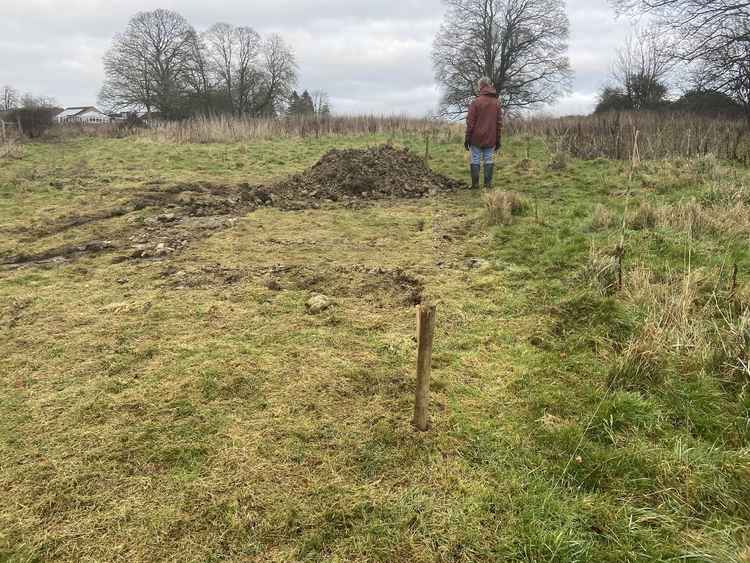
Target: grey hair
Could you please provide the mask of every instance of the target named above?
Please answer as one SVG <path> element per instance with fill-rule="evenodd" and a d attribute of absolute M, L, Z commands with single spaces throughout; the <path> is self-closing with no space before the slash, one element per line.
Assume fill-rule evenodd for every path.
<path fill-rule="evenodd" d="M 485 86 L 492 86 L 492 81 L 489 77 L 485 76 L 484 76 L 478 80 L 478 88 L 480 89 L 484 87 Z"/>

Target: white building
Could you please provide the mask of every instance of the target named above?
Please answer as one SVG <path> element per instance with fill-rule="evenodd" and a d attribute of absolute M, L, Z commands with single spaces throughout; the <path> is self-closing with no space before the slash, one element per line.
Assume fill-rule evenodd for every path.
<path fill-rule="evenodd" d="M 55 116 L 56 123 L 75 123 L 98 124 L 110 123 L 112 119 L 92 105 L 87 107 L 73 107 L 67 108 Z"/>

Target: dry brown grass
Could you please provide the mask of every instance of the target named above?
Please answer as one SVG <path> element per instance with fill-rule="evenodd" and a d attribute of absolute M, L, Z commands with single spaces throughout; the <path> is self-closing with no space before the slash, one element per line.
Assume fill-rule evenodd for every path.
<path fill-rule="evenodd" d="M 547 166 L 549 170 L 557 171 L 561 171 L 565 170 L 568 166 L 568 154 L 562 151 L 558 151 L 553 154 L 551 159 Z"/>
<path fill-rule="evenodd" d="M 254 139 L 303 138 L 311 138 L 362 135 L 394 135 L 415 134 L 428 136 L 435 142 L 460 139 L 461 134 L 461 125 L 427 119 L 419 119 L 402 116 L 353 116 L 349 117 L 261 119 L 257 118 L 235 118 L 219 116 L 210 118 L 200 117 L 182 121 L 157 123 L 150 129 L 133 130 L 135 134 L 163 142 L 190 143 L 227 143 Z"/>
<path fill-rule="evenodd" d="M 750 348 L 750 307 L 729 290 L 726 271 L 697 269 L 686 273 L 656 274 L 644 264 L 639 264 L 627 273 L 623 289 L 624 297 L 644 311 L 645 317 L 639 331 L 628 342 L 614 372 L 622 385 L 635 388 L 656 383 L 661 377 L 661 359 L 668 358 L 677 366 L 678 373 L 686 373 L 698 369 L 709 369 L 734 382 L 750 382 L 750 367 L 748 363 Z"/>
<path fill-rule="evenodd" d="M 6 159 L 19 160 L 23 158 L 24 154 L 24 148 L 16 139 L 12 139 L 7 142 L 0 145 L 0 159 Z"/>
<path fill-rule="evenodd" d="M 615 219 L 611 211 L 606 207 L 600 204 L 596 204 L 594 207 L 591 224 L 592 230 L 597 231 L 605 230 L 612 226 L 615 221 Z"/>
<path fill-rule="evenodd" d="M 646 313 L 644 336 L 657 347 L 667 347 L 673 350 L 684 348 L 696 349 L 707 346 L 705 316 L 707 312 L 705 305 L 701 305 L 698 298 L 702 290 L 713 283 L 717 272 L 708 272 L 698 269 L 686 274 L 670 274 L 657 277 L 646 265 L 640 264 L 628 271 L 625 277 L 623 290 L 627 298 L 644 309 Z"/>
<path fill-rule="evenodd" d="M 484 196 L 487 211 L 490 223 L 494 225 L 498 224 L 507 225 L 512 223 L 514 216 L 519 215 L 528 205 L 518 192 L 510 191 L 491 191 Z"/>
<path fill-rule="evenodd" d="M 244 142 L 254 140 L 267 140 L 297 138 L 343 137 L 377 135 L 396 138 L 406 135 L 416 135 L 430 139 L 431 143 L 459 142 L 463 136 L 463 124 L 423 118 L 414 118 L 406 116 L 386 116 L 364 115 L 356 116 L 276 118 L 240 118 L 229 116 L 196 117 L 179 121 L 156 122 L 149 126 L 131 126 L 123 122 L 100 125 L 67 124 L 50 128 L 45 134 L 45 139 L 58 141 L 73 138 L 120 138 L 132 136 L 165 143 L 192 144 Z"/>
<path fill-rule="evenodd" d="M 662 363 L 667 356 L 682 357 L 682 351 L 689 350 L 692 358 L 699 357 L 703 362 L 711 350 L 711 341 L 704 313 L 696 303 L 697 289 L 705 277 L 701 272 L 694 272 L 684 277 L 674 275 L 664 280 L 658 280 L 652 271 L 640 263 L 626 274 L 623 290 L 625 299 L 644 310 L 645 317 L 637 333 L 628 340 L 614 366 L 611 376 L 614 384 L 621 388 L 646 390 L 662 381 L 663 377 Z"/>
<path fill-rule="evenodd" d="M 629 213 L 626 218 L 626 223 L 627 227 L 634 230 L 653 229 L 657 225 L 659 209 L 648 202 L 642 201 L 634 211 Z"/>
<path fill-rule="evenodd" d="M 603 295 L 610 295 L 615 292 L 618 287 L 619 281 L 619 261 L 617 256 L 612 253 L 603 252 L 592 245 L 590 251 L 587 261 L 583 269 L 578 275 L 579 280 L 593 288 Z"/>
<path fill-rule="evenodd" d="M 625 160 L 631 159 L 635 130 L 639 131 L 639 151 L 642 159 L 654 159 L 688 157 L 711 154 L 720 159 L 728 159 L 746 162 L 750 159 L 750 139 L 744 119 L 713 118 L 687 114 L 660 112 L 620 112 L 594 115 L 556 118 L 549 117 L 509 120 L 506 127 L 506 134 L 547 138 L 551 145 L 576 157 L 591 159 L 601 157 Z"/>
<path fill-rule="evenodd" d="M 662 208 L 660 212 L 660 223 L 674 228 L 691 232 L 694 236 L 709 235 L 747 235 L 750 231 L 750 207 L 740 200 L 728 207 L 706 207 L 693 199 L 675 206 Z"/>

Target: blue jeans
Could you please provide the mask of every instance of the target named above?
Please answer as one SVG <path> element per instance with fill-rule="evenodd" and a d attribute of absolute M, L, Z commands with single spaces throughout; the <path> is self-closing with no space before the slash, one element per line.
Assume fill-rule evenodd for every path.
<path fill-rule="evenodd" d="M 494 164 L 494 147 L 482 148 L 471 145 L 470 147 L 471 165 L 480 165 L 483 158 L 485 164 Z"/>

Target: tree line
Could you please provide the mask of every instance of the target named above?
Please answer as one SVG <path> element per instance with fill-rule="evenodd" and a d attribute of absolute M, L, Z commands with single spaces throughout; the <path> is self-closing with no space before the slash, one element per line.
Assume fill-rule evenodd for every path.
<path fill-rule="evenodd" d="M 123 32 L 116 35 L 104 58 L 105 80 L 99 95 L 100 104 L 112 111 L 143 111 L 148 114 L 157 113 L 164 119 L 179 119 L 194 115 L 226 114 L 241 117 L 274 117 L 286 113 L 298 79 L 296 58 L 292 49 L 280 35 L 274 34 L 264 38 L 251 27 L 219 23 L 199 34 L 184 17 L 174 11 L 158 9 L 150 12 L 140 12 L 131 18 Z M 310 113 L 330 113 L 330 105 L 325 95 L 319 92 L 318 97 L 326 101 Z M 291 113 L 302 113 L 299 103 Z"/>
<path fill-rule="evenodd" d="M 54 99 L 42 96 L 35 96 L 30 93 L 21 95 L 18 90 L 9 85 L 4 85 L 0 90 L 0 119 L 18 127 L 19 132 L 32 137 L 41 136 L 52 124 L 54 116 L 61 110 Z"/>
<path fill-rule="evenodd" d="M 105 80 L 99 99 L 107 110 L 158 112 L 164 119 L 178 119 L 197 114 L 227 114 L 236 116 L 327 115 L 332 110 L 325 92 L 296 92 L 298 66 L 292 48 L 278 35 L 263 37 L 250 27 L 218 23 L 199 34 L 184 17 L 174 11 L 159 9 L 134 15 L 123 32 L 116 35 L 104 58 Z M 622 15 L 647 15 L 652 26 L 643 33 L 634 33 L 616 54 L 611 80 L 602 90 L 596 111 L 678 108 L 683 110 L 744 115 L 750 124 L 750 0 L 609 0 Z M 569 22 L 564 0 L 444 0 L 447 10 L 433 44 L 432 59 L 436 79 L 442 90 L 439 114 L 449 118 L 463 115 L 474 96 L 477 80 L 485 75 L 491 79 L 507 112 L 533 109 L 553 103 L 570 90 L 572 72 L 568 57 Z M 674 76 L 680 76 L 683 95 L 676 101 L 669 96 Z M 8 99 L 0 100 L 1 107 L 9 107 Z"/>
<path fill-rule="evenodd" d="M 736 90 L 729 86 L 743 83 L 741 73 L 734 82 L 722 83 L 704 80 L 704 73 L 708 66 L 688 63 L 681 58 L 672 40 L 651 28 L 644 31 L 635 31 L 628 37 L 623 48 L 618 50 L 609 83 L 601 89 L 595 113 L 626 110 L 677 111 L 702 114 L 709 116 L 743 117 L 750 118 L 750 101 L 744 88 Z M 675 81 L 680 77 L 682 84 L 682 94 L 676 98 L 670 95 L 670 83 Z"/>
<path fill-rule="evenodd" d="M 611 82 L 602 89 L 597 111 L 659 109 L 672 108 L 718 114 L 744 115 L 750 124 L 750 0 L 609 0 L 621 15 L 647 16 L 652 26 L 645 31 L 634 33 L 616 54 Z M 564 0 L 444 0 L 447 10 L 433 46 L 432 57 L 436 79 L 442 89 L 440 113 L 447 117 L 463 115 L 476 93 L 476 83 L 483 75 L 491 78 L 507 113 L 536 108 L 553 103 L 569 90 L 572 74 L 568 58 L 569 23 Z M 679 86 L 685 94 L 675 101 L 668 96 L 672 85 Z"/>

